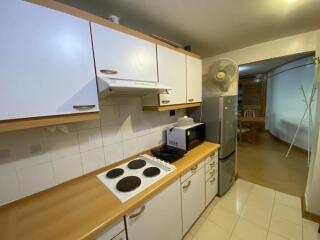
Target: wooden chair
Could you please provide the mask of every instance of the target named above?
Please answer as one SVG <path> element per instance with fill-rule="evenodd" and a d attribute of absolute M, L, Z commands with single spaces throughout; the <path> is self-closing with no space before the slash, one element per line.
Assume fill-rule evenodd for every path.
<path fill-rule="evenodd" d="M 256 111 L 252 110 L 249 109 L 244 112 L 244 117 L 253 118 L 255 118 L 256 117 L 255 112 Z"/>
<path fill-rule="evenodd" d="M 256 140 L 256 130 L 255 126 L 247 125 L 243 125 L 242 121 L 240 119 L 241 115 L 238 115 L 238 126 L 237 133 L 239 137 L 239 141 L 242 142 L 244 137 L 246 138 L 248 142 L 255 142 Z M 253 111 L 253 116 L 255 116 L 254 113 Z"/>

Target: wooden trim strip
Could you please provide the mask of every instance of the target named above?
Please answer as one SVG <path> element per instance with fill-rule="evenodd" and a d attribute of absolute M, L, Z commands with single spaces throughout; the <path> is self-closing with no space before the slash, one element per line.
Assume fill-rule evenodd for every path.
<path fill-rule="evenodd" d="M 201 106 L 201 102 L 197 102 L 199 103 L 180 104 L 164 106 L 143 106 L 143 111 L 159 111 L 157 112 L 165 111 L 174 110 L 190 108 L 199 107 Z"/>
<path fill-rule="evenodd" d="M 43 6 L 56 10 L 75 16 L 95 23 L 100 24 L 113 29 L 133 36 L 153 43 L 169 48 L 195 58 L 201 59 L 200 56 L 192 52 L 187 51 L 183 49 L 175 47 L 159 40 L 148 35 L 134 30 L 119 24 L 114 23 L 109 20 L 103 18 L 90 13 L 68 5 L 52 0 L 26 0 L 26 1 Z"/>
<path fill-rule="evenodd" d="M 84 121 L 100 119 L 100 113 L 98 112 L 92 112 L 88 113 L 74 114 L 66 115 L 50 116 L 40 117 L 30 118 L 20 119 L 10 120 L 0 121 L 0 132 L 12 131 L 15 130 L 32 128 L 37 127 L 41 127 L 45 126 L 63 124 L 67 123 Z"/>

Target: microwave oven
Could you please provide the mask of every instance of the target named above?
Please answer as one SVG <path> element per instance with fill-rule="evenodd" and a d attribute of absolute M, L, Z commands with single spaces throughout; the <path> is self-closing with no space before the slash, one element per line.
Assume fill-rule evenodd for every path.
<path fill-rule="evenodd" d="M 181 149 L 185 151 L 188 151 L 193 148 L 202 143 L 205 139 L 205 124 L 203 123 L 196 123 L 194 124 L 185 126 L 175 127 L 174 127 L 167 129 L 166 133 L 167 141 L 167 145 Z"/>

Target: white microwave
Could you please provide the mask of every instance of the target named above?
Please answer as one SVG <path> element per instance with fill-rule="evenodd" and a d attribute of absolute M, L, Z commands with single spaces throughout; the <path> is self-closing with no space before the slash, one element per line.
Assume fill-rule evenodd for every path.
<path fill-rule="evenodd" d="M 202 143 L 205 139 L 205 124 L 203 123 L 196 123 L 191 125 L 178 127 L 174 127 L 167 129 L 166 133 L 167 141 L 167 145 L 170 146 L 174 147 L 187 151 L 193 148 Z"/>

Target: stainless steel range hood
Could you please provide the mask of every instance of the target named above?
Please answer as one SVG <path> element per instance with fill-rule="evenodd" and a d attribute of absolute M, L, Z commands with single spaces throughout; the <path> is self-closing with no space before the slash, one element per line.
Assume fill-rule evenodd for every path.
<path fill-rule="evenodd" d="M 155 94 L 164 93 L 168 93 L 168 89 L 169 90 L 173 89 L 168 86 L 160 84 L 157 82 L 148 82 L 132 80 L 128 80 L 109 78 L 102 78 L 98 77 L 98 88 L 100 93 L 108 95 L 116 93 L 123 94 L 142 95 Z"/>

